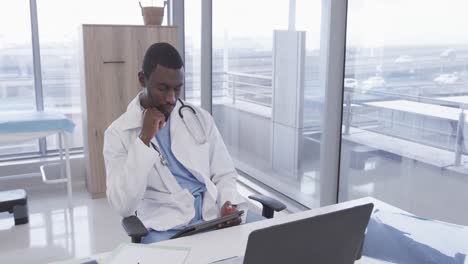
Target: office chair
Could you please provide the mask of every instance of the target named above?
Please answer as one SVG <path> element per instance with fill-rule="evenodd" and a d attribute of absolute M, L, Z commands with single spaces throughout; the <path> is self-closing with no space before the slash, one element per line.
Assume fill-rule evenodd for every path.
<path fill-rule="evenodd" d="M 126 232 L 129 237 L 130 235 L 132 243 L 140 243 L 143 237 L 147 235 L 148 231 L 141 221 L 136 215 L 131 215 L 133 216 L 126 217 L 122 219 L 122 225 Z M 285 209 L 287 207 L 283 203 L 273 198 L 262 195 L 252 195 L 248 198 L 260 202 L 262 205 L 262 216 L 268 219 L 273 218 L 274 212 L 279 212 Z"/>

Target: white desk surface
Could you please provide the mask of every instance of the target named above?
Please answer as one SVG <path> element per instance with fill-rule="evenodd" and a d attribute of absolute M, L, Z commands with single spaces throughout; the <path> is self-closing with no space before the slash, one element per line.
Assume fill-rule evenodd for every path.
<path fill-rule="evenodd" d="M 341 209 L 349 208 L 355 206 L 371 202 L 374 203 L 374 208 L 379 208 L 386 211 L 397 212 L 405 212 L 395 207 L 391 206 L 373 198 L 368 197 L 315 209 L 257 222 L 209 232 L 157 243 L 158 245 L 165 246 L 187 247 L 191 249 L 187 264 L 206 264 L 218 260 L 234 256 L 243 256 L 245 251 L 248 237 L 251 232 L 257 229 L 301 219 Z M 363 256 L 363 258 L 355 263 L 388 263 L 377 260 L 370 259 Z M 91 259 L 104 260 L 111 252 L 108 252 L 90 256 Z M 56 262 L 65 264 L 80 263 L 84 261 L 83 259 L 63 262 Z"/>

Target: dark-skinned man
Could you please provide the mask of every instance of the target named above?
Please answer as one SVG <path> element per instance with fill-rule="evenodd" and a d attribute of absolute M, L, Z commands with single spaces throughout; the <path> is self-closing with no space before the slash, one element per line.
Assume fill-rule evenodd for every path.
<path fill-rule="evenodd" d="M 137 214 L 149 231 L 149 235 L 143 238 L 143 243 L 150 243 L 168 239 L 186 226 L 233 213 L 240 209 L 247 211 L 246 200 L 236 191 L 236 182 L 237 174 L 230 156 L 210 114 L 204 110 L 179 99 L 183 89 L 184 73 L 183 61 L 175 48 L 168 43 L 156 43 L 149 47 L 144 57 L 142 71 L 138 73 L 138 79 L 143 89 L 127 107 L 127 111 L 111 124 L 105 133 L 103 154 L 105 161 L 107 180 L 107 197 L 112 207 L 123 217 Z M 244 219 L 239 218 L 230 222 L 227 226 L 240 224 Z M 247 214 L 247 222 L 257 220 L 253 214 Z M 178 111 L 184 105 L 188 106 L 181 109 L 182 118 Z"/>

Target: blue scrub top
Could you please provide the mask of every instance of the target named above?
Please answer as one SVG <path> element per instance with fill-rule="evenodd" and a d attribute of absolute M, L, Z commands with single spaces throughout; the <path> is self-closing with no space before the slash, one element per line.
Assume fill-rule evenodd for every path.
<path fill-rule="evenodd" d="M 201 182 L 192 175 L 176 158 L 173 153 L 171 149 L 170 124 L 170 118 L 166 123 L 164 127 L 159 130 L 156 134 L 156 138 L 160 146 L 162 154 L 168 163 L 168 167 L 172 173 L 175 177 L 182 189 L 186 189 L 191 192 L 194 197 L 195 216 L 189 224 L 193 224 L 198 223 L 202 221 L 202 214 L 203 196 L 205 191 L 207 190 L 205 184 Z"/>

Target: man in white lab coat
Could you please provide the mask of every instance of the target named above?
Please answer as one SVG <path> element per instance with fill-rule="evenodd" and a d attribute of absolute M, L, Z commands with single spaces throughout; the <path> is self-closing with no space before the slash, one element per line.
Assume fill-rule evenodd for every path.
<path fill-rule="evenodd" d="M 166 43 L 156 43 L 149 47 L 145 55 L 142 67 L 142 71 L 138 73 L 138 79 L 143 89 L 129 104 L 126 112 L 111 124 L 105 132 L 103 151 L 107 177 L 107 197 L 112 207 L 123 217 L 137 214 L 149 231 L 149 235 L 143 239 L 142 243 L 149 243 L 167 239 L 185 226 L 236 212 L 240 206 L 246 211 L 246 201 L 236 190 L 236 172 L 232 161 L 210 114 L 201 108 L 186 103 L 179 99 L 183 87 L 184 75 L 183 61 L 175 48 Z M 239 225 L 242 220 L 238 218 L 228 225 Z M 195 113 L 188 107 L 181 108 L 182 104 L 192 107 Z"/>

